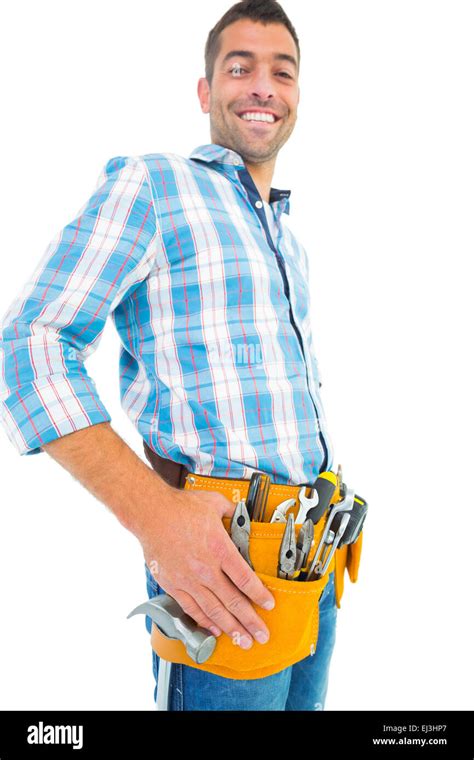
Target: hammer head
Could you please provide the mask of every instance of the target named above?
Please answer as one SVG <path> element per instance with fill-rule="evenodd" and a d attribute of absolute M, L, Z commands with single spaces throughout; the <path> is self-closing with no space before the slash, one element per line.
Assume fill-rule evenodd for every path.
<path fill-rule="evenodd" d="M 208 630 L 198 626 L 190 616 L 185 613 L 175 599 L 166 594 L 160 594 L 139 605 L 128 614 L 127 619 L 138 614 L 147 614 L 157 626 L 161 633 L 168 638 L 180 640 L 185 646 L 188 656 L 198 664 L 205 662 L 212 654 L 218 641 Z"/>

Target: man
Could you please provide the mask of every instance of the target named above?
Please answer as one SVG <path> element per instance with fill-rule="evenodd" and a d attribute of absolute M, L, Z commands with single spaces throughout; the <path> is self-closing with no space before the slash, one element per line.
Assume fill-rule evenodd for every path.
<path fill-rule="evenodd" d="M 249 478 L 254 471 L 269 473 L 273 484 L 312 484 L 319 473 L 332 467 L 331 445 L 326 432 L 310 328 L 307 255 L 288 228 L 282 214 L 289 212 L 289 192 L 270 187 L 278 153 L 292 133 L 298 115 L 300 50 L 296 32 L 280 5 L 272 0 L 249 0 L 235 4 L 210 32 L 206 47 L 206 76 L 197 83 L 201 110 L 210 115 L 211 143 L 196 149 L 188 159 L 166 153 L 114 158 L 107 162 L 94 194 L 51 246 L 36 273 L 4 317 L 2 336 L 2 420 L 8 434 L 21 455 L 46 451 L 117 515 L 143 546 L 149 594 L 167 591 L 196 622 L 219 636 L 229 636 L 243 649 L 265 646 L 270 632 L 257 611 L 274 606 L 274 597 L 239 553 L 223 525 L 223 517 L 231 517 L 236 505 L 217 491 L 183 491 L 167 474 L 166 465 L 184 465 L 186 471 L 219 478 Z M 187 665 L 173 664 L 170 700 L 171 710 L 312 710 L 323 709 L 336 622 L 333 572 L 320 600 L 320 628 L 316 653 L 269 677 L 247 680 L 228 679 Z M 110 427 L 110 417 L 84 367 L 84 360 L 96 349 L 109 313 L 121 337 L 120 382 L 122 405 L 144 439 L 146 453 L 156 472 L 140 459 Z M 153 653 L 154 673 L 158 674 L 159 658 Z"/>

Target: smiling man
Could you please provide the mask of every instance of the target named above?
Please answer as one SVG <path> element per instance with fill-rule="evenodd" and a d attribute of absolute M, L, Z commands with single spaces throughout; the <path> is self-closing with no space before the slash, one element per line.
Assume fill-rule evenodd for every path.
<path fill-rule="evenodd" d="M 108 507 L 142 545 L 149 597 L 168 592 L 191 618 L 218 637 L 230 637 L 241 657 L 269 646 L 269 630 L 260 612 L 274 608 L 274 596 L 236 547 L 223 523 L 235 513 L 233 489 L 247 487 L 254 472 L 270 475 L 270 493 L 313 494 L 311 487 L 319 473 L 332 468 L 332 452 L 320 396 L 318 369 L 311 338 L 308 256 L 287 225 L 290 192 L 271 187 L 276 158 L 295 127 L 299 97 L 300 50 L 296 32 L 280 5 L 272 0 L 250 0 L 235 4 L 210 32 L 206 47 L 206 76 L 198 81 L 200 109 L 210 117 L 211 142 L 194 150 L 189 158 L 162 153 L 110 158 L 91 197 L 51 244 L 39 267 L 5 315 L 1 335 L 2 363 L 0 395 L 3 425 L 21 455 L 47 452 Z M 323 708 L 337 621 L 333 570 L 319 600 L 319 631 L 316 650 L 271 674 L 247 679 L 226 677 L 188 663 L 173 661 L 169 710 L 314 710 Z M 148 465 L 112 430 L 110 417 L 84 367 L 85 359 L 96 349 L 109 314 L 120 336 L 120 388 L 122 405 L 143 440 Z M 154 676 L 158 678 L 161 658 L 153 651 Z"/>
<path fill-rule="evenodd" d="M 202 110 L 210 115 L 212 142 L 232 149 L 243 158 L 264 200 L 269 201 L 269 192 L 278 152 L 291 135 L 296 122 L 299 97 L 298 73 L 299 67 L 299 43 L 292 25 L 276 3 L 237 3 L 210 33 L 206 48 L 206 77 L 199 80 L 198 89 Z M 274 16 L 274 22 L 260 18 L 270 15 Z M 281 23 L 274 23 L 278 16 Z M 252 17 L 244 17 L 247 11 Z"/>

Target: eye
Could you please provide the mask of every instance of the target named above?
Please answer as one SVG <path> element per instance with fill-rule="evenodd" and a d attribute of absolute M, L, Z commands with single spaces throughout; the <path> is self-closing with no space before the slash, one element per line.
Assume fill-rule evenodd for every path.
<path fill-rule="evenodd" d="M 234 63 L 231 68 L 230 72 L 234 77 L 238 77 L 242 75 L 246 70 L 239 64 L 238 63 Z"/>
<path fill-rule="evenodd" d="M 278 72 L 278 76 L 280 76 L 284 78 L 290 79 L 294 78 L 287 72 Z"/>

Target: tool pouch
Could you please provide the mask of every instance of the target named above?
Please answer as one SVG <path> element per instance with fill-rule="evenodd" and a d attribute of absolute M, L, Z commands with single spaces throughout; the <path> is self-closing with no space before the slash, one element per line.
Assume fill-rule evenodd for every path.
<path fill-rule="evenodd" d="M 315 652 L 318 638 L 319 618 L 319 598 L 328 580 L 328 573 L 320 580 L 305 582 L 287 580 L 276 577 L 279 549 L 285 527 L 282 523 L 251 522 L 250 543 L 250 554 L 256 574 L 271 592 L 275 600 L 275 607 L 268 611 L 255 605 L 255 609 L 270 631 L 270 641 L 262 645 L 255 641 L 249 650 L 244 650 L 225 633 L 217 638 L 217 645 L 211 657 L 204 663 L 199 665 L 189 658 L 182 642 L 169 640 L 161 634 L 154 624 L 152 631 L 152 647 L 158 655 L 173 662 L 180 662 L 219 675 L 235 679 L 254 679 L 273 674 Z M 230 518 L 224 518 L 225 527 L 230 533 Z"/>
<path fill-rule="evenodd" d="M 176 662 L 229 678 L 237 679 L 262 678 L 276 673 L 316 652 L 319 628 L 319 599 L 328 581 L 330 573 L 335 570 L 335 582 L 338 570 L 338 549 L 335 554 L 325 575 L 320 580 L 310 581 L 285 580 L 277 577 L 278 555 L 285 527 L 285 523 L 257 522 L 251 521 L 250 526 L 250 556 L 256 573 L 262 582 L 271 592 L 275 600 L 275 607 L 270 611 L 254 605 L 256 610 L 270 631 L 270 640 L 264 645 L 255 641 L 250 649 L 243 649 L 226 634 L 222 633 L 217 639 L 216 648 L 207 661 L 199 665 L 189 657 L 181 641 L 166 638 L 153 622 L 151 640 L 152 647 L 157 654 L 170 662 Z M 315 552 L 324 527 L 324 519 L 315 527 L 313 547 L 309 556 L 309 563 Z M 286 496 L 282 488 L 282 493 L 269 494 L 268 503 L 270 511 Z M 231 518 L 223 517 L 223 524 L 230 535 Z M 339 570 L 343 575 L 347 560 L 347 552 L 344 546 L 344 558 Z M 242 491 L 238 498 L 246 496 Z M 339 590 L 342 582 L 339 576 Z M 338 602 L 340 607 L 340 592 Z"/>
<path fill-rule="evenodd" d="M 354 544 L 344 546 L 337 549 L 335 553 L 335 590 L 336 604 L 339 609 L 341 605 L 341 601 L 344 591 L 345 570 L 347 569 L 349 577 L 352 583 L 357 582 L 362 548 L 363 530 Z"/>
<path fill-rule="evenodd" d="M 265 677 L 276 673 L 308 656 L 315 654 L 318 639 L 319 623 L 319 600 L 333 570 L 335 574 L 336 598 L 338 608 L 342 597 L 345 566 L 350 567 L 351 579 L 357 576 L 358 558 L 345 547 L 336 551 L 327 571 L 321 579 L 313 581 L 286 580 L 277 577 L 278 555 L 285 527 L 285 523 L 256 522 L 251 520 L 249 551 L 255 572 L 274 597 L 275 607 L 268 611 L 256 605 L 254 607 L 269 629 L 271 639 L 263 645 L 255 641 L 250 649 L 244 650 L 225 633 L 218 636 L 215 651 L 204 664 L 197 664 L 187 655 L 183 642 L 166 638 L 153 622 L 151 638 L 152 648 L 159 656 L 171 662 L 180 663 L 232 679 L 253 679 Z M 324 519 L 315 526 L 313 546 L 309 556 L 309 564 L 314 555 L 324 528 Z M 281 499 L 277 492 L 273 497 L 269 496 L 269 508 L 275 509 Z M 230 535 L 231 518 L 223 517 L 223 524 Z M 240 493 L 239 498 L 246 494 Z"/>

